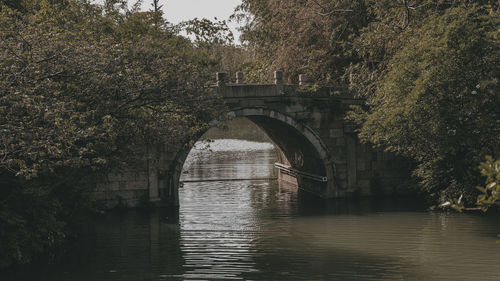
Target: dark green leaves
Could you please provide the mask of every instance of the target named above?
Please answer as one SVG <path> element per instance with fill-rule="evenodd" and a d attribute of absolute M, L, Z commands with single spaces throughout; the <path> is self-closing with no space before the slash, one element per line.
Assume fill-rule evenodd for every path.
<path fill-rule="evenodd" d="M 463 193 L 469 201 L 474 197 L 472 187 L 479 183 L 479 175 L 474 169 L 485 154 L 497 154 L 500 147 L 498 136 L 500 135 L 499 113 L 498 76 L 494 75 L 496 67 L 500 64 L 499 41 L 494 38 L 498 24 L 498 17 L 491 17 L 484 8 L 459 7 L 449 9 L 441 16 L 431 16 L 423 26 L 415 31 L 415 35 L 388 63 L 388 71 L 377 84 L 378 88 L 369 99 L 371 106 L 369 112 L 357 116 L 358 121 L 363 122 L 360 134 L 362 139 L 384 147 L 389 150 L 416 160 L 420 164 L 415 173 L 421 179 L 425 190 L 435 196 L 455 197 Z"/>
<path fill-rule="evenodd" d="M 35 256 L 64 242 L 69 229 L 77 214 L 89 208 L 88 194 L 91 190 L 90 182 L 110 170 L 142 159 L 143 148 L 148 145 L 182 143 L 206 128 L 208 122 L 220 114 L 221 108 L 215 95 L 207 85 L 214 75 L 207 61 L 214 60 L 204 56 L 190 40 L 176 34 L 170 25 L 155 12 L 138 12 L 125 9 L 122 1 L 106 1 L 105 8 L 83 1 L 63 0 L 41 1 L 23 1 L 20 9 L 3 6 L 0 15 L 0 239 L 4 244 L 0 244 L 0 266 L 28 262 Z"/>

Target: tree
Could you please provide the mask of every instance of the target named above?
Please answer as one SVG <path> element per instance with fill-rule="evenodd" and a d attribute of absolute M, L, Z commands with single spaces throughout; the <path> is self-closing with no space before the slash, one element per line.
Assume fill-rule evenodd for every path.
<path fill-rule="evenodd" d="M 160 12 L 163 6 L 164 5 L 160 5 L 159 0 L 153 0 L 153 3 L 151 4 L 153 8 L 153 11 L 156 12 Z"/>
<path fill-rule="evenodd" d="M 386 73 L 381 78 L 374 93 L 369 100 L 369 109 L 365 111 L 358 108 L 353 115 L 361 126 L 360 137 L 364 140 L 414 160 L 419 164 L 414 173 L 420 179 L 423 189 L 435 199 L 445 200 L 449 198 L 456 198 L 463 194 L 465 199 L 470 202 L 477 196 L 473 187 L 481 182 L 479 173 L 475 168 L 485 155 L 498 155 L 500 148 L 500 130 L 498 105 L 500 102 L 497 67 L 500 63 L 500 45 L 498 39 L 498 12 L 487 6 L 463 6 L 449 8 L 441 15 L 426 18 L 425 23 L 413 32 L 414 37 L 388 61 Z"/>
<path fill-rule="evenodd" d="M 185 31 L 192 40 L 198 51 L 202 53 L 204 57 L 210 60 L 210 67 L 213 73 L 220 72 L 234 73 L 238 71 L 241 64 L 248 60 L 249 54 L 246 48 L 234 45 L 234 35 L 228 26 L 226 20 L 218 20 L 216 17 L 214 20 L 193 18 L 195 19 L 179 23 L 181 24 L 175 27 Z"/>
<path fill-rule="evenodd" d="M 180 36 L 164 21 L 158 22 L 157 13 L 123 11 L 116 1 L 107 1 L 104 7 L 74 0 L 39 0 L 24 10 L 15 10 L 3 5 L 0 16 L 0 132 L 0 254 L 0 266 L 28 262 L 41 253 L 62 244 L 66 239 L 77 214 L 89 207 L 87 184 L 92 176 L 104 175 L 109 170 L 140 158 L 137 147 L 151 144 L 183 142 L 204 129 L 208 122 L 220 114 L 221 108 L 215 95 L 206 84 L 213 79 L 207 64 L 211 59 L 204 57 L 188 39 Z"/>
<path fill-rule="evenodd" d="M 314 82 L 321 84 L 349 85 L 359 95 L 369 97 L 377 86 L 378 79 L 383 76 L 388 62 L 413 36 L 415 31 L 430 17 L 440 15 L 450 8 L 459 5 L 461 1 L 419 0 L 408 1 L 404 0 L 366 0 L 362 1 L 342 0 L 331 1 L 319 0 L 293 0 L 289 1 L 271 0 L 243 0 L 241 5 L 237 7 L 233 19 L 243 23 L 241 40 L 256 54 L 257 60 L 266 64 L 268 69 L 281 69 L 290 75 L 289 80 L 295 82 L 299 73 L 307 74 Z M 498 9 L 498 1 L 475 1 L 471 4 L 491 5 L 494 9 Z"/>
<path fill-rule="evenodd" d="M 274 69 L 282 69 L 290 74 L 289 81 L 293 81 L 298 73 L 307 73 L 317 84 L 346 85 L 353 94 L 366 100 L 366 106 L 350 113 L 350 117 L 356 120 L 361 127 L 360 136 L 362 140 L 402 155 L 420 164 L 414 173 L 421 181 L 423 189 L 435 200 L 463 193 L 469 202 L 476 197 L 474 187 L 481 181 L 476 166 L 486 154 L 498 155 L 498 117 L 495 107 L 498 102 L 497 73 L 494 68 L 498 63 L 498 33 L 494 28 L 499 11 L 498 1 L 382 0 L 350 1 L 332 1 L 310 0 L 303 1 L 255 0 L 244 0 L 234 16 L 244 22 L 242 39 L 256 55 L 257 61 L 245 64 L 252 72 L 258 74 Z"/>
<path fill-rule="evenodd" d="M 477 199 L 476 204 L 479 207 L 484 211 L 488 210 L 491 207 L 496 206 L 500 209 L 500 159 L 495 160 L 490 156 L 486 156 L 485 161 L 480 164 L 479 168 L 482 176 L 486 177 L 485 186 L 480 188 L 480 186 L 476 187 L 480 192 L 480 194 Z"/>
<path fill-rule="evenodd" d="M 463 201 L 463 196 L 461 196 L 456 200 L 452 199 L 441 204 L 440 207 L 450 207 L 460 212 L 465 211 L 473 211 L 480 210 L 485 212 L 492 207 L 496 206 L 500 209 L 500 160 L 494 160 L 491 156 L 487 155 L 484 162 L 480 163 L 479 167 L 481 175 L 486 178 L 484 187 L 482 186 L 476 186 L 476 189 L 480 192 L 475 203 L 476 207 L 467 207 Z"/>
<path fill-rule="evenodd" d="M 363 1 L 348 1 L 293 0 L 289 1 L 271 0 L 243 0 L 233 17 L 243 23 L 241 40 L 256 54 L 256 59 L 261 63 L 266 64 L 265 68 L 271 70 L 282 69 L 287 76 L 289 81 L 297 82 L 298 74 L 306 74 L 314 81 L 321 84 L 344 84 L 342 78 L 345 68 L 355 60 L 352 50 L 352 40 L 362 27 L 367 24 L 367 7 Z"/>

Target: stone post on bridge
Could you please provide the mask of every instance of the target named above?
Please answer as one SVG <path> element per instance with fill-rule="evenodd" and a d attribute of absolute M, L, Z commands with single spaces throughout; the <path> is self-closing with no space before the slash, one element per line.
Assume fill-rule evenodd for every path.
<path fill-rule="evenodd" d="M 240 85 L 243 84 L 244 84 L 244 77 L 243 72 L 236 72 L 236 84 Z"/>
<path fill-rule="evenodd" d="M 277 93 L 282 94 L 283 94 L 284 90 L 283 92 L 284 87 L 283 80 L 283 73 L 281 70 L 277 70 L 275 71 L 274 72 L 274 82 L 276 89 Z"/>
<path fill-rule="evenodd" d="M 304 74 L 300 74 L 299 77 L 299 86 L 304 86 L 308 84 L 307 76 Z"/>
<path fill-rule="evenodd" d="M 227 82 L 227 73 L 223 72 L 217 72 L 216 75 L 216 79 L 217 85 L 218 87 L 222 87 L 226 86 Z"/>
<path fill-rule="evenodd" d="M 274 84 L 277 85 L 283 85 L 283 72 L 280 70 L 276 70 L 278 71 L 274 71 Z"/>

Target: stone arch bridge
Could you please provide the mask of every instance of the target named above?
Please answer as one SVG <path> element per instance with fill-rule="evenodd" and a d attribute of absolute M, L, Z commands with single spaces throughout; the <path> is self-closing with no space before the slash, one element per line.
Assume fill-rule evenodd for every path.
<path fill-rule="evenodd" d="M 299 77 L 299 85 L 283 85 L 282 72 L 274 72 L 275 84 L 243 84 L 241 72 L 236 74 L 236 83 L 227 83 L 225 73 L 217 73 L 216 91 L 223 97 L 228 109 L 227 118 L 246 117 L 262 129 L 273 142 L 277 150 L 278 162 L 275 166 L 279 169 L 278 178 L 279 182 L 296 185 L 301 189 L 324 198 L 334 198 L 358 196 L 387 195 L 400 192 L 401 187 L 408 178 L 408 162 L 360 143 L 355 132 L 355 125 L 345 120 L 345 114 L 351 105 L 363 105 L 363 100 L 355 98 L 343 89 L 329 87 L 319 88 L 308 86 L 303 76 Z M 153 203 L 160 205 L 178 205 L 178 196 L 179 180 L 185 160 L 190 149 L 183 145 L 176 146 L 165 146 L 157 149 L 155 163 L 157 168 L 151 169 L 147 162 L 144 168 L 111 174 L 106 182 L 98 184 L 95 194 L 98 200 L 102 200 L 110 207 L 119 204 L 129 206 Z"/>

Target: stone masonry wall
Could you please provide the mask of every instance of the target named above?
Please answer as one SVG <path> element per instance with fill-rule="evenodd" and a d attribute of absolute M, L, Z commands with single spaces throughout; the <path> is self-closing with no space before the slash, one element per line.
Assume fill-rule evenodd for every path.
<path fill-rule="evenodd" d="M 345 114 L 351 105 L 363 105 L 365 101 L 351 97 L 345 89 L 331 88 L 316 88 L 307 86 L 302 76 L 301 85 L 283 85 L 279 73 L 275 73 L 276 83 L 272 85 L 255 85 L 241 84 L 241 77 L 238 84 L 226 84 L 224 74 L 219 74 L 216 89 L 223 98 L 228 108 L 227 120 L 233 117 L 247 117 L 268 133 L 286 158 L 282 162 L 309 173 L 328 177 L 328 184 L 312 183 L 299 177 L 296 182 L 318 195 L 326 198 L 336 197 L 386 195 L 404 192 L 404 185 L 409 176 L 409 162 L 360 143 L 357 137 L 355 125 L 344 120 Z M 97 185 L 96 197 L 110 206 L 122 205 L 135 206 L 142 204 L 178 204 L 178 195 L 179 179 L 183 164 L 189 150 L 183 143 L 155 148 L 155 156 L 151 159 L 156 165 L 144 163 L 143 167 L 127 170 L 109 175 L 107 182 Z M 281 177 L 290 181 L 294 181 L 288 177 Z"/>

